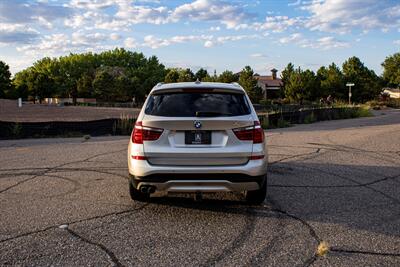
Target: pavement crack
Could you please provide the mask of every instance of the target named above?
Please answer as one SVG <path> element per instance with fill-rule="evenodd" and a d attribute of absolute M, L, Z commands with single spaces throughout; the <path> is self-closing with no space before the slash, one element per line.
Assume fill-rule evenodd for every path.
<path fill-rule="evenodd" d="M 396 257 L 400 257 L 400 253 L 394 253 L 380 252 L 368 251 L 360 250 L 346 249 L 334 247 L 333 247 L 329 249 L 331 250 L 330 251 L 341 253 L 342 253 L 361 254 L 377 256 L 381 256 Z"/>
<path fill-rule="evenodd" d="M 104 245 L 103 244 L 92 241 L 85 237 L 81 235 L 67 227 L 65 230 L 74 237 L 86 243 L 97 247 L 103 251 L 105 252 L 112 262 L 114 266 L 123 266 L 119 260 L 111 250 Z"/>
<path fill-rule="evenodd" d="M 307 153 L 299 154 L 286 157 L 280 159 L 272 162 L 267 163 L 270 165 L 270 166 L 286 160 L 296 158 L 314 155 L 319 154 L 321 149 L 319 148 L 315 150 L 315 151 Z"/>
<path fill-rule="evenodd" d="M 150 203 L 146 203 L 134 209 L 125 210 L 117 212 L 108 213 L 87 218 L 85 218 L 65 223 L 60 223 L 66 225 L 71 225 L 79 223 L 93 220 L 97 219 L 101 219 L 110 216 L 117 216 L 119 215 L 133 212 L 138 211 L 146 207 Z M 0 243 L 2 243 L 13 240 L 18 238 L 23 237 L 42 232 L 52 229 L 58 228 L 60 224 L 49 226 L 48 226 L 44 228 L 24 233 L 15 236 L 0 240 Z"/>
<path fill-rule="evenodd" d="M 204 264 L 204 266 L 214 266 L 215 264 L 220 262 L 234 253 L 236 249 L 237 249 L 243 246 L 243 245 L 253 232 L 255 227 L 256 216 L 252 216 L 255 215 L 251 213 L 251 209 L 249 208 L 245 210 L 246 219 L 245 226 L 242 230 L 229 245 L 224 248 L 219 254 L 212 258 L 207 260 Z"/>

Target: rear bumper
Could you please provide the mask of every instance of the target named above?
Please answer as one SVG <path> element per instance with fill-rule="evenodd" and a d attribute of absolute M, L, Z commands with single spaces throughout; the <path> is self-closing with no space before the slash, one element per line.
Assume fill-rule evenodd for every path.
<path fill-rule="evenodd" d="M 257 160 L 249 160 L 246 164 L 240 165 L 214 166 L 172 166 L 154 165 L 150 164 L 147 160 L 136 160 L 128 157 L 128 162 L 129 172 L 132 176 L 139 177 L 149 177 L 152 175 L 170 175 L 188 174 L 192 175 L 201 174 L 199 175 L 208 174 L 219 174 L 217 175 L 225 174 L 230 175 L 261 176 L 265 175 L 267 172 L 267 157 Z"/>
<path fill-rule="evenodd" d="M 156 191 L 167 192 L 228 192 L 232 191 L 236 192 L 259 189 L 265 182 L 265 175 L 259 176 L 252 176 L 237 174 L 225 174 L 215 173 L 195 174 L 189 173 L 185 174 L 159 174 L 142 177 L 136 177 L 131 175 L 131 182 L 136 189 L 139 189 L 143 186 L 152 186 L 156 188 Z"/>

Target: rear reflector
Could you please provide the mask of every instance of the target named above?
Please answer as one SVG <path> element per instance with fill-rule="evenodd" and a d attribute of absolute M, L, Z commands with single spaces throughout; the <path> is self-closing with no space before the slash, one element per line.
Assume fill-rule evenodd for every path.
<path fill-rule="evenodd" d="M 254 121 L 254 126 L 250 126 L 246 127 L 233 129 L 233 131 L 238 139 L 244 141 L 253 141 L 253 143 L 263 143 L 264 141 L 264 132 L 260 125 L 259 121 Z"/>
<path fill-rule="evenodd" d="M 143 141 L 154 141 L 158 139 L 161 135 L 163 133 L 163 129 L 144 126 L 143 126 L 141 121 L 135 123 L 135 125 L 134 129 L 132 133 L 132 142 L 138 144 L 143 144 Z"/>
<path fill-rule="evenodd" d="M 266 156 L 264 155 L 256 155 L 258 156 L 253 156 L 249 157 L 249 160 L 257 160 L 262 159 Z"/>
<path fill-rule="evenodd" d="M 130 156 L 133 158 L 131 159 L 138 160 L 147 160 L 147 157 L 143 156 L 132 156 L 134 155 Z"/>

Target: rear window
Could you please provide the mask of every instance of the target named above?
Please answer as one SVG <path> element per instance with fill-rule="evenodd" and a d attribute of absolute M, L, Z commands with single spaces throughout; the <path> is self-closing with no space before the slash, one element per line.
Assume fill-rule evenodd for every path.
<path fill-rule="evenodd" d="M 207 117 L 230 116 L 237 116 L 250 114 L 250 108 L 248 103 L 244 94 L 238 93 L 224 93 L 220 92 L 216 93 L 208 92 L 202 93 L 192 92 L 188 93 L 182 92 L 174 92 L 172 93 L 156 94 L 150 95 L 145 109 L 145 114 L 157 116 L 180 117 Z"/>

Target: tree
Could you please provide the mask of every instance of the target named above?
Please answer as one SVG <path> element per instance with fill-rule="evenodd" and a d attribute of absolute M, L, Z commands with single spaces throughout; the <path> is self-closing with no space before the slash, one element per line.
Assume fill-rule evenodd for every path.
<path fill-rule="evenodd" d="M 166 84 L 167 83 L 176 83 L 178 81 L 179 77 L 179 73 L 178 69 L 174 68 L 167 70 L 167 73 L 164 80 Z"/>
<path fill-rule="evenodd" d="M 227 71 L 222 72 L 219 76 L 217 80 L 218 82 L 227 83 L 238 82 L 239 78 L 237 74 L 236 76 L 232 71 L 225 70 Z"/>
<path fill-rule="evenodd" d="M 34 104 L 37 98 L 41 104 L 42 100 L 47 97 L 50 97 L 55 88 L 55 84 L 53 79 L 47 75 L 43 73 L 36 71 L 32 68 L 31 68 L 28 74 L 27 79 L 27 84 L 29 95 L 33 96 L 33 97 Z"/>
<path fill-rule="evenodd" d="M 318 97 L 325 97 L 331 95 L 337 98 L 342 98 L 342 99 L 346 97 L 345 90 L 346 90 L 345 85 L 343 74 L 339 68 L 336 64 L 332 63 L 328 68 L 322 66 L 317 72 L 317 79 L 320 84 L 320 93 Z"/>
<path fill-rule="evenodd" d="M 29 69 L 25 69 L 25 70 L 19 72 L 15 74 L 13 79 L 12 82 L 13 88 L 12 92 L 9 93 L 9 97 L 14 98 L 28 98 L 29 94 L 28 81 L 29 73 Z"/>
<path fill-rule="evenodd" d="M 0 98 L 6 97 L 5 96 L 11 88 L 11 78 L 10 80 L 11 74 L 9 70 L 9 67 L 5 62 L 1 61 L 0 62 Z"/>
<path fill-rule="evenodd" d="M 359 58 L 355 57 L 352 57 L 343 63 L 343 71 L 345 82 L 352 82 L 356 85 L 352 89 L 352 99 L 357 102 L 362 102 L 367 101 L 373 99 L 378 96 L 381 92 L 381 82 L 379 78 L 374 71 L 370 70 L 361 62 Z"/>
<path fill-rule="evenodd" d="M 400 87 L 400 53 L 396 53 L 386 58 L 382 65 L 384 69 L 383 74 L 383 79 L 386 84 L 386 86 L 396 87 Z"/>
<path fill-rule="evenodd" d="M 99 98 L 105 100 L 105 99 L 110 100 L 114 100 L 115 96 L 113 90 L 113 77 L 108 68 L 110 67 L 105 67 L 103 68 L 99 68 L 96 72 L 95 77 L 92 84 L 93 85 L 94 95 Z"/>
<path fill-rule="evenodd" d="M 192 71 L 188 68 L 186 69 L 182 70 L 179 70 L 179 76 L 177 81 L 180 82 L 190 82 L 194 81 L 195 77 L 195 76 Z"/>
<path fill-rule="evenodd" d="M 82 75 L 77 82 L 77 93 L 79 97 L 83 97 L 86 98 L 91 97 L 94 95 L 92 83 L 93 83 L 93 77 L 90 75 L 86 73 Z"/>
<path fill-rule="evenodd" d="M 250 66 L 247 66 L 241 71 L 239 79 L 239 83 L 245 90 L 253 103 L 258 103 L 262 98 L 262 89 L 257 85 L 257 81 L 254 77 L 254 73 Z"/>
<path fill-rule="evenodd" d="M 194 77 L 195 80 L 204 81 L 202 80 L 208 76 L 210 75 L 208 74 L 207 70 L 206 70 L 202 68 L 200 68 L 196 73 Z"/>
<path fill-rule="evenodd" d="M 284 88 L 284 92 L 286 97 L 291 101 L 294 102 L 298 102 L 302 103 L 303 100 L 305 95 L 305 88 L 302 75 L 302 71 L 299 66 L 299 68 L 291 73 L 288 79 Z"/>
<path fill-rule="evenodd" d="M 305 100 L 314 101 L 320 97 L 320 85 L 317 80 L 316 76 L 314 72 L 308 69 L 302 72 L 301 73 L 301 78 L 304 92 L 302 98 L 300 99 L 302 102 L 303 98 Z"/>

